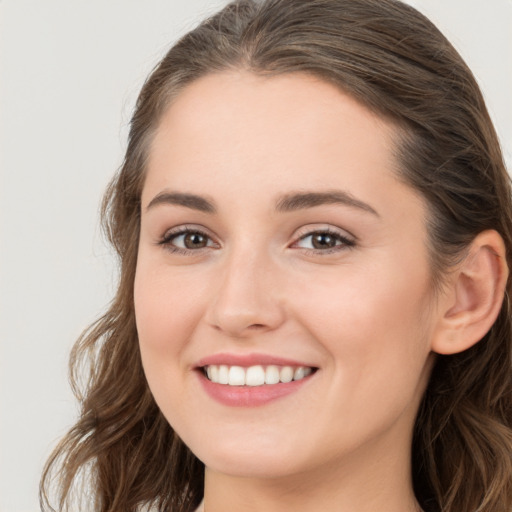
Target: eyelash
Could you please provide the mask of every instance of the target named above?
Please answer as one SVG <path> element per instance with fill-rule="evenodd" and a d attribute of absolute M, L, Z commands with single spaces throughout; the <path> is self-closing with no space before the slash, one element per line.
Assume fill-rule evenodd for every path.
<path fill-rule="evenodd" d="M 199 228 L 190 226 L 181 226 L 174 230 L 170 230 L 166 232 L 158 243 L 160 245 L 170 252 L 178 254 L 188 255 L 192 253 L 196 253 L 202 249 L 210 247 L 207 245 L 206 247 L 193 249 L 183 248 L 173 245 L 173 240 L 177 239 L 180 236 L 191 234 L 195 234 L 204 237 L 209 241 L 212 241 L 212 237 L 207 233 Z"/>
<path fill-rule="evenodd" d="M 310 231 L 300 236 L 296 242 L 292 246 L 297 246 L 298 243 L 316 235 L 327 235 L 331 237 L 336 241 L 336 245 L 334 247 L 323 249 L 309 249 L 303 248 L 306 254 L 315 255 L 320 255 L 322 256 L 331 254 L 353 248 L 356 244 L 354 239 L 342 234 L 338 231 L 331 228 L 323 228 Z"/>
<path fill-rule="evenodd" d="M 353 248 L 356 244 L 355 240 L 346 236 L 331 228 L 323 228 L 309 231 L 299 237 L 290 247 L 299 249 L 298 244 L 306 239 L 315 235 L 327 235 L 335 239 L 336 245 L 330 248 L 324 249 L 315 249 L 301 248 L 307 255 L 323 256 Z M 178 247 L 172 243 L 179 237 L 190 234 L 198 235 L 204 237 L 208 240 L 207 244 L 211 242 L 218 247 L 218 245 L 208 233 L 196 227 L 191 227 L 183 226 L 173 230 L 167 231 L 158 243 L 167 250 L 176 254 L 189 255 L 211 247 L 213 245 L 207 245 L 204 247 L 193 249 Z"/>

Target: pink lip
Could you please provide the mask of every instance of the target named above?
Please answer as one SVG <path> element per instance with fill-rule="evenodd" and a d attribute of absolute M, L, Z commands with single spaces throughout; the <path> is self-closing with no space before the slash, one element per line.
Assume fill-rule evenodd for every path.
<path fill-rule="evenodd" d="M 246 354 L 219 353 L 200 359 L 195 366 L 196 372 L 203 388 L 209 396 L 221 404 L 233 407 L 247 407 L 260 406 L 286 396 L 297 391 L 314 376 L 314 373 L 303 379 L 286 383 L 280 383 L 272 385 L 250 386 L 231 386 L 212 382 L 205 376 L 202 368 L 211 365 L 222 365 L 248 367 L 258 365 L 266 366 L 270 365 L 299 367 L 315 367 L 309 364 L 299 361 L 266 354 L 260 354 L 256 353 Z"/>
<path fill-rule="evenodd" d="M 283 383 L 250 387 L 251 386 L 232 386 L 214 383 L 207 379 L 202 371 L 196 371 L 203 388 L 211 398 L 224 405 L 232 407 L 252 407 L 261 406 L 298 391 L 298 390 L 315 375 L 313 374 L 303 379 L 287 383 Z"/>
<path fill-rule="evenodd" d="M 257 353 L 241 355 L 224 353 L 220 353 L 206 357 L 197 362 L 196 367 L 199 368 L 210 365 L 222 365 L 248 367 L 258 365 L 266 366 L 270 365 L 287 366 L 299 366 L 312 367 L 312 365 L 295 360 Z"/>

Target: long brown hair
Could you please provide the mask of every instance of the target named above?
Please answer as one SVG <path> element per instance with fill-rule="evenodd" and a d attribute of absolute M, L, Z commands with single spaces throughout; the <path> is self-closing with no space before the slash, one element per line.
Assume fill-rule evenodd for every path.
<path fill-rule="evenodd" d="M 56 449 L 46 466 L 41 487 L 42 509 L 51 510 L 50 488 L 55 487 L 57 510 L 72 508 L 71 497 L 78 492 L 93 511 L 103 512 L 151 510 L 189 512 L 202 500 L 204 467 L 177 436 L 159 411 L 150 393 L 142 369 L 134 317 L 133 286 L 138 244 L 140 199 L 148 148 L 163 111 L 183 88 L 203 75 L 237 67 L 265 76 L 304 71 L 333 83 L 375 112 L 395 122 L 399 134 L 396 149 L 401 178 L 421 193 L 429 205 L 429 229 L 433 284 L 439 284 L 448 267 L 479 232 L 495 228 L 505 240 L 508 266 L 512 269 L 512 214 L 510 184 L 497 138 L 475 78 L 449 42 L 422 14 L 396 0 L 237 0 L 184 36 L 168 53 L 147 79 L 136 104 L 124 163 L 108 189 L 103 206 L 104 227 L 120 258 L 120 279 L 117 294 L 106 314 L 80 337 L 71 355 L 71 381 L 82 408 L 79 420 Z M 438 358 L 416 420 L 412 453 L 415 491 L 420 504 L 428 511 L 457 512 L 503 512 L 512 510 L 512 332 L 509 279 L 506 296 L 497 321 L 482 341 L 463 353 Z"/>

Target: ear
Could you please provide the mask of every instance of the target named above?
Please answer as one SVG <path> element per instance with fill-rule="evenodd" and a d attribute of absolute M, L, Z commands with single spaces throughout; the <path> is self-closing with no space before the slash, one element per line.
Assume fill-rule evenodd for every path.
<path fill-rule="evenodd" d="M 466 256 L 453 273 L 448 276 L 448 285 L 440 300 L 441 307 L 439 320 L 432 341 L 432 351 L 441 354 L 452 354 L 464 351 L 482 339 L 494 323 L 500 311 L 504 296 L 508 275 L 508 267 L 506 262 L 504 241 L 501 236 L 494 230 L 489 230 L 481 233 L 474 239 L 470 246 Z"/>

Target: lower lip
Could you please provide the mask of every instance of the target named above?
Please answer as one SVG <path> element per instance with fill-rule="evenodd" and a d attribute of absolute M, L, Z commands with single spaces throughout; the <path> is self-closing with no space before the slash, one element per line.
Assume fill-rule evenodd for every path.
<path fill-rule="evenodd" d="M 264 405 L 278 399 L 289 395 L 299 390 L 301 386 L 311 379 L 312 375 L 299 380 L 286 383 L 280 383 L 271 385 L 251 386 L 232 386 L 210 382 L 202 372 L 198 372 L 200 381 L 204 389 L 209 396 L 221 404 L 233 407 L 254 407 Z"/>

